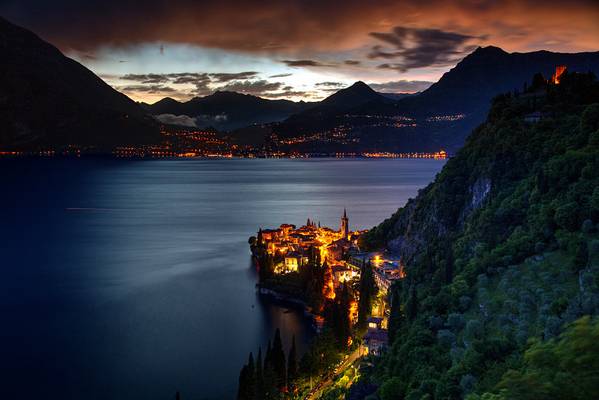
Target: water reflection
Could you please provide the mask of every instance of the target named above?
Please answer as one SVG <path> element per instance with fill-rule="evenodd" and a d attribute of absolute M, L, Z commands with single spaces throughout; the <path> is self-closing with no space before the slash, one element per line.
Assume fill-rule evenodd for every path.
<path fill-rule="evenodd" d="M 254 291 L 255 275 L 250 267 L 247 239 L 258 227 L 276 226 L 284 222 L 301 224 L 309 217 L 336 228 L 342 207 L 348 207 L 352 228 L 367 228 L 384 219 L 431 179 L 443 163 L 433 160 L 324 160 L 122 161 L 98 160 L 0 160 L 3 193 L 0 197 L 0 251 L 1 256 L 0 304 L 4 324 L 0 332 L 0 375 L 5 395 L 94 399 L 121 398 L 167 399 L 178 389 L 188 398 L 222 399 L 234 397 L 239 368 L 250 352 L 265 344 L 279 326 L 286 344 L 294 333 L 301 352 L 311 334 L 302 313 L 261 300 Z"/>

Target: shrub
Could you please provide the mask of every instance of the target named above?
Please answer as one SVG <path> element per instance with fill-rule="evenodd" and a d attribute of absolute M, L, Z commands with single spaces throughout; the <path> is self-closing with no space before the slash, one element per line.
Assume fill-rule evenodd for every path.
<path fill-rule="evenodd" d="M 429 322 L 429 328 L 433 331 L 437 331 L 442 328 L 444 327 L 443 318 L 435 315 L 430 317 Z"/>
<path fill-rule="evenodd" d="M 449 330 L 446 329 L 438 330 L 437 337 L 440 345 L 446 347 L 451 347 L 456 341 L 456 335 Z"/>
<path fill-rule="evenodd" d="M 461 388 L 464 395 L 468 394 L 473 391 L 474 388 L 477 382 L 477 380 L 474 376 L 470 374 L 465 374 L 460 380 L 460 388 Z"/>
<path fill-rule="evenodd" d="M 580 121 L 580 130 L 584 132 L 593 132 L 599 129 L 599 104 L 591 104 L 586 107 L 581 116 Z"/>
<path fill-rule="evenodd" d="M 458 313 L 453 313 L 448 316 L 448 322 L 447 320 L 448 325 L 452 331 L 456 333 L 463 329 L 465 325 L 465 321 L 463 315 Z"/>
<path fill-rule="evenodd" d="M 589 219 L 585 219 L 582 224 L 581 229 L 584 233 L 589 233 L 593 231 L 594 229 L 595 228 L 593 222 Z"/>
<path fill-rule="evenodd" d="M 381 400 L 400 400 L 404 398 L 405 392 L 405 386 L 402 382 L 400 378 L 396 377 L 392 377 L 384 382 L 381 386 L 378 391 L 379 396 Z"/>
<path fill-rule="evenodd" d="M 459 306 L 462 311 L 466 311 L 470 307 L 472 300 L 469 296 L 461 296 L 459 299 Z"/>
<path fill-rule="evenodd" d="M 464 337 L 469 340 L 472 340 L 480 338 L 483 334 L 483 326 L 481 322 L 476 319 L 472 319 L 467 322 L 466 327 L 464 333 Z"/>
<path fill-rule="evenodd" d="M 557 208 L 555 214 L 554 218 L 557 225 L 561 227 L 570 231 L 573 231 L 578 228 L 578 211 L 579 207 L 576 202 L 569 202 Z"/>

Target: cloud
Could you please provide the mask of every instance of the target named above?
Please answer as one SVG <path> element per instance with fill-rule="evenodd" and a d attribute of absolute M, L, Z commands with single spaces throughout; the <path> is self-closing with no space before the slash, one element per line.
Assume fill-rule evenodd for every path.
<path fill-rule="evenodd" d="M 302 98 L 315 97 L 315 96 L 314 92 L 308 91 L 303 91 L 288 90 L 284 91 L 271 93 L 268 93 L 263 96 L 264 97 L 272 99 L 289 98 L 298 97 Z"/>
<path fill-rule="evenodd" d="M 232 91 L 247 94 L 257 95 L 258 96 L 263 95 L 268 92 L 273 92 L 281 89 L 284 85 L 279 82 L 270 82 L 266 80 L 258 80 L 254 81 L 246 80 L 244 81 L 234 81 L 227 84 L 223 86 L 219 86 L 217 90 L 226 91 Z"/>
<path fill-rule="evenodd" d="M 156 74 L 158 73 L 140 74 L 127 74 L 120 77 L 120 80 L 135 82 L 139 84 L 124 86 L 119 89 L 125 92 L 144 92 L 148 93 L 175 92 L 182 94 L 180 89 L 173 88 L 173 85 L 191 85 L 195 88 L 189 94 L 196 96 L 205 96 L 210 94 L 217 90 L 222 90 L 239 91 L 243 93 L 259 93 L 263 90 L 277 90 L 281 84 L 269 82 L 262 80 L 249 80 L 248 78 L 256 77 L 259 73 L 252 71 L 244 71 L 235 73 L 208 73 L 194 72 L 172 73 Z"/>
<path fill-rule="evenodd" d="M 288 73 L 284 73 L 280 74 L 270 75 L 269 78 L 279 78 L 292 76 L 294 74 Z"/>
<path fill-rule="evenodd" d="M 334 65 L 320 62 L 320 61 L 305 59 L 301 59 L 303 60 L 282 60 L 282 62 L 288 66 L 293 67 L 334 67 Z"/>
<path fill-rule="evenodd" d="M 227 82 L 235 80 L 242 80 L 256 77 L 258 74 L 258 72 L 252 71 L 243 71 L 245 72 L 231 73 L 216 73 L 210 74 L 210 77 L 217 82 Z"/>
<path fill-rule="evenodd" d="M 122 75 L 121 79 L 125 80 L 138 82 L 144 84 L 159 84 L 168 82 L 170 80 L 167 75 L 159 74 L 127 74 L 123 76 Z"/>
<path fill-rule="evenodd" d="M 427 81 L 407 80 L 399 80 L 397 81 L 392 81 L 381 83 L 369 83 L 369 86 L 373 89 L 380 92 L 387 93 L 413 93 L 422 91 L 426 89 L 431 86 L 434 82 Z"/>
<path fill-rule="evenodd" d="M 118 90 L 125 92 L 141 92 L 155 94 L 168 94 L 173 93 L 178 91 L 172 87 L 161 85 L 138 84 L 140 85 L 130 85 L 118 88 Z"/>
<path fill-rule="evenodd" d="M 286 0 L 224 0 L 220 1 L 194 0 L 146 0 L 142 8 L 136 0 L 90 0 L 86 1 L 60 0 L 2 0 L 0 4 L 0 14 L 9 19 L 34 31 L 63 49 L 91 50 L 106 46 L 125 47 L 142 43 L 179 43 L 210 48 L 266 55 L 275 60 L 293 58 L 310 60 L 317 54 L 333 60 L 342 59 L 343 52 L 372 47 L 370 32 L 383 33 L 391 23 L 409 29 L 434 28 L 444 32 L 458 32 L 467 36 L 485 32 L 490 35 L 488 44 L 494 44 L 515 51 L 533 50 L 532 46 L 547 43 L 551 50 L 596 50 L 599 46 L 599 11 L 596 0 L 571 0 L 565 5 L 564 0 L 522 0 L 518 1 L 466 0 L 451 2 L 444 0 L 379 0 L 375 2 L 365 2 L 361 0 L 344 0 L 342 7 L 336 0 L 321 0 L 315 3 Z M 391 53 L 397 48 L 388 41 L 384 44 L 391 47 Z M 554 39 L 563 39 L 558 44 Z"/>
<path fill-rule="evenodd" d="M 182 126 L 189 127 L 201 127 L 210 125 L 216 123 L 220 123 L 225 122 L 229 119 L 226 113 L 222 113 L 215 115 L 199 115 L 195 117 L 190 117 L 186 115 L 163 114 L 155 115 L 154 118 L 161 122 L 165 124 Z"/>
<path fill-rule="evenodd" d="M 360 65 L 361 63 L 361 61 L 355 60 L 345 60 L 344 63 L 346 65 L 353 66 Z"/>
<path fill-rule="evenodd" d="M 378 66 L 379 69 L 393 69 L 403 72 L 416 68 L 446 66 L 457 61 L 476 47 L 471 42 L 485 40 L 487 36 L 475 36 L 437 29 L 425 28 L 411 28 L 396 26 L 389 32 L 371 32 L 369 35 L 385 44 L 373 46 L 368 56 L 371 59 L 399 59 L 393 63 L 385 63 Z"/>
<path fill-rule="evenodd" d="M 184 115 L 164 114 L 154 115 L 154 118 L 161 122 L 165 124 L 182 126 L 189 127 L 197 127 L 196 120 L 197 119 Z"/>
<path fill-rule="evenodd" d="M 346 86 L 346 84 L 341 82 L 336 82 L 328 81 L 326 82 L 322 82 L 316 83 L 316 85 L 314 86 L 321 87 L 342 87 Z"/>

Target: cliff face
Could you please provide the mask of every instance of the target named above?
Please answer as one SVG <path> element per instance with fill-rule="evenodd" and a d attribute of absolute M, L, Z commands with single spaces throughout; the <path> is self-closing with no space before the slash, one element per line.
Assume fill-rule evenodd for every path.
<path fill-rule="evenodd" d="M 386 400 L 385 393 L 399 394 L 398 398 L 469 399 L 493 398 L 499 400 L 522 398 L 518 393 L 540 393 L 546 383 L 533 380 L 514 380 L 515 374 L 527 375 L 523 353 L 531 349 L 530 338 L 545 342 L 558 337 L 569 324 L 586 315 L 596 318 L 599 314 L 599 141 L 599 84 L 592 74 L 565 74 L 558 85 L 545 85 L 518 96 L 502 95 L 495 99 L 486 122 L 472 132 L 465 145 L 445 166 L 432 183 L 392 216 L 366 234 L 362 244 L 371 249 L 386 247 L 400 254 L 405 264 L 406 278 L 392 286 L 393 305 L 388 326 L 392 346 L 373 371 L 372 381 L 380 386 L 379 397 Z M 571 374 L 567 365 L 556 362 L 551 369 L 552 374 Z M 541 116 L 539 121 L 531 122 L 525 117 L 534 111 Z M 570 394 L 555 398 L 582 398 Z"/>
<path fill-rule="evenodd" d="M 387 242 L 388 249 L 400 255 L 406 263 L 414 262 L 415 257 L 425 250 L 427 243 L 448 239 L 451 235 L 463 230 L 466 221 L 471 214 L 482 206 L 491 192 L 492 184 L 489 178 L 474 174 L 466 179 L 474 182 L 466 186 L 463 191 L 450 195 L 456 203 L 455 211 L 451 213 L 444 212 L 449 203 L 443 197 L 435 194 L 435 192 L 444 190 L 453 180 L 448 178 L 447 182 L 441 178 L 436 184 L 439 187 L 431 186 L 423 191 L 420 196 L 415 199 L 411 199 L 402 211 L 393 226 L 394 237 Z"/>

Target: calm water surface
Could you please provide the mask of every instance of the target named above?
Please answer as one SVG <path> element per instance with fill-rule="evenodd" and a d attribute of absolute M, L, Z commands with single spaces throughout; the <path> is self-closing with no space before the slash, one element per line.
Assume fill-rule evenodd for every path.
<path fill-rule="evenodd" d="M 0 230 L 0 398 L 121 399 L 172 399 L 176 390 L 181 391 L 183 399 L 225 399 L 234 397 L 239 369 L 249 353 L 265 343 L 278 326 L 287 345 L 295 333 L 301 352 L 313 334 L 300 313 L 263 301 L 254 294 L 255 274 L 251 267 L 247 239 L 260 227 L 274 227 L 286 222 L 302 225 L 308 217 L 337 228 L 343 207 L 347 207 L 351 229 L 368 228 L 383 220 L 434 178 L 444 162 L 433 160 L 255 160 L 125 161 L 99 160 L 0 160 Z"/>

